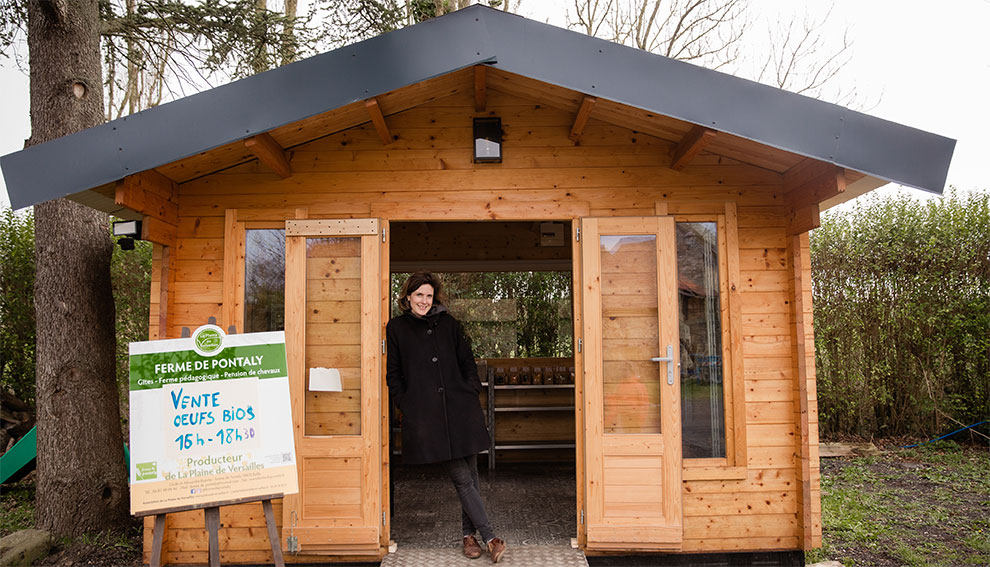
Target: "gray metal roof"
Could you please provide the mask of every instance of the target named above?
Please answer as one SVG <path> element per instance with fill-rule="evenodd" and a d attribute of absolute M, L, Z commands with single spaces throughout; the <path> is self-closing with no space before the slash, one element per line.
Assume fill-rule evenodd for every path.
<path fill-rule="evenodd" d="M 821 101 L 474 4 L 469 8 L 216 88 L 1 157 L 0 163 L 13 207 L 18 208 L 80 192 L 324 112 L 482 62 L 527 77 L 697 124 L 891 181 L 941 194 L 956 141 Z"/>

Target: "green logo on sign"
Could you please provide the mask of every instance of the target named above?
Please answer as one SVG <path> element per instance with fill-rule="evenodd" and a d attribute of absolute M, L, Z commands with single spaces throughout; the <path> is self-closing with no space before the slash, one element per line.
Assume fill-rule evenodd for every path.
<path fill-rule="evenodd" d="M 193 334 L 193 347 L 196 352 L 203 356 L 214 356 L 220 353 L 223 349 L 223 339 L 225 335 L 221 329 L 214 325 L 204 325 L 196 330 Z"/>
<path fill-rule="evenodd" d="M 136 466 L 137 471 L 136 480 L 140 481 L 145 480 L 152 480 L 157 478 L 157 462 L 149 462 L 147 463 L 137 463 Z"/>

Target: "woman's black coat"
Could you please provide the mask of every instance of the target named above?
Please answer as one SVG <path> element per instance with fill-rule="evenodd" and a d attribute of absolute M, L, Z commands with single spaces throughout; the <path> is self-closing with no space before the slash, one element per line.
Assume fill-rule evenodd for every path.
<path fill-rule="evenodd" d="M 408 312 L 394 318 L 387 324 L 387 382 L 391 399 L 402 412 L 402 457 L 405 464 L 433 463 L 477 454 L 489 447 L 490 440 L 479 398 L 481 386 L 472 352 L 460 325 L 443 307 L 435 306 L 423 319 Z"/>

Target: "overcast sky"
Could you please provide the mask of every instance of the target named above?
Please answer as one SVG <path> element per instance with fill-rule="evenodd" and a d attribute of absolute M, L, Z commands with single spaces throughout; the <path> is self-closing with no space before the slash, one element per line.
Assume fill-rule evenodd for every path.
<path fill-rule="evenodd" d="M 967 190 L 990 191 L 990 111 L 986 108 L 990 95 L 990 49 L 987 37 L 990 20 L 990 0 L 956 0 L 936 4 L 928 0 L 835 0 L 828 26 L 832 37 L 839 38 L 846 28 L 853 43 L 852 58 L 840 77 L 844 83 L 855 87 L 869 114 L 958 140 L 946 183 Z M 0 66 L 0 156 L 21 149 L 30 132 L 27 77 L 8 59 L 1 59 Z M 768 21 L 785 20 L 810 12 L 813 16 L 828 7 L 825 1 L 751 0 L 752 6 Z M 519 13 L 531 18 L 562 26 L 566 26 L 565 7 L 573 5 L 573 0 L 525 0 Z M 747 34 L 761 38 L 767 34 L 765 22 L 755 22 Z M 10 205 L 5 186 L 0 180 L 0 205 Z"/>

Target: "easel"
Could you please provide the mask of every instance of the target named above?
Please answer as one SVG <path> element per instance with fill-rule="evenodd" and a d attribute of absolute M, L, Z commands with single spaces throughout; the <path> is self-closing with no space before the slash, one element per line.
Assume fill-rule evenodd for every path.
<path fill-rule="evenodd" d="M 284 567 L 284 562 L 277 528 L 275 522 L 271 500 L 284 497 L 282 493 L 263 496 L 165 509 L 151 511 L 140 515 L 143 516 L 155 515 L 153 534 L 152 553 L 150 561 L 150 567 L 160 567 L 166 518 L 166 514 L 200 509 L 204 509 L 205 523 L 209 539 L 209 567 L 220 567 L 220 554 L 218 533 L 220 512 L 220 506 L 226 506 L 261 501 L 262 503 L 275 566 Z"/>
<path fill-rule="evenodd" d="M 280 567 L 285 566 L 271 500 L 284 497 L 283 493 L 192 505 L 149 511 L 138 515 L 139 517 L 155 515 L 153 533 L 152 554 L 149 567 L 160 567 L 166 519 L 166 514 L 200 509 L 204 510 L 205 522 L 209 543 L 209 567 L 220 567 L 220 555 L 218 531 L 219 527 L 220 507 L 261 501 L 275 566 Z M 181 338 L 191 337 L 190 329 L 184 326 L 181 331 Z M 236 330 L 234 326 L 229 326 L 226 334 L 235 334 Z M 216 325 L 216 317 L 209 317 L 208 324 Z"/>

